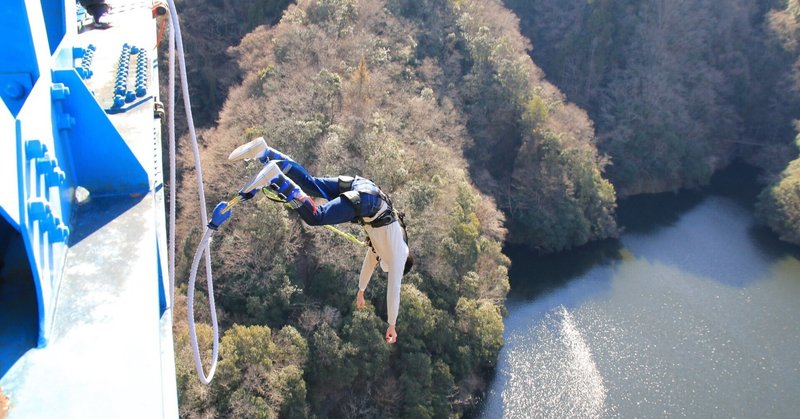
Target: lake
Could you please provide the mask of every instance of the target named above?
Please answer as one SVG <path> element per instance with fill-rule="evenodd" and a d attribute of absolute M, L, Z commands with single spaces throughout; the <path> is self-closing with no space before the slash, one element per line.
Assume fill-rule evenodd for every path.
<path fill-rule="evenodd" d="M 625 229 L 618 240 L 608 240 L 556 255 L 536 256 L 523 247 L 507 247 L 512 263 L 505 329 L 505 344 L 499 356 L 496 372 L 477 416 L 485 418 L 574 417 L 798 417 L 800 407 L 800 248 L 780 243 L 772 233 L 755 223 L 752 209 L 757 189 L 751 169 L 737 167 L 716 177 L 711 187 L 703 191 L 637 197 L 621 202 L 617 220 Z"/>

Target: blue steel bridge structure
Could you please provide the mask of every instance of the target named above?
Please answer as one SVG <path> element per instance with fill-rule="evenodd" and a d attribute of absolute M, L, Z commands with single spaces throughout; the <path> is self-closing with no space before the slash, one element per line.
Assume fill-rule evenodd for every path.
<path fill-rule="evenodd" d="M 91 28 L 90 19 L 75 0 L 1 0 L 0 5 L 0 259 L 0 388 L 9 402 L 8 418 L 145 418 L 178 417 L 168 269 L 161 134 L 162 127 L 157 64 L 157 21 L 152 0 L 113 1 L 109 29 Z"/>

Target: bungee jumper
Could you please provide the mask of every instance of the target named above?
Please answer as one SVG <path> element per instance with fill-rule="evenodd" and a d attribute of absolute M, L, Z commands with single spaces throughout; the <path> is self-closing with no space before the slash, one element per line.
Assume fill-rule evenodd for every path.
<path fill-rule="evenodd" d="M 96 29 L 106 29 L 111 26 L 108 22 L 102 21 L 111 9 L 111 7 L 106 0 L 79 0 L 79 2 L 84 9 L 92 16 L 93 20 L 92 26 Z"/>
<path fill-rule="evenodd" d="M 229 202 L 223 200 L 215 208 L 208 226 L 213 231 L 229 219 L 232 213 L 231 208 L 240 200 L 250 200 L 263 188 L 267 188 L 291 209 L 296 211 L 303 221 L 310 226 L 327 226 L 349 222 L 362 224 L 368 236 L 368 248 L 361 267 L 356 304 L 359 309 L 365 305 L 364 292 L 378 263 L 384 271 L 388 273 L 387 296 L 387 317 L 388 326 L 385 336 L 387 343 L 396 343 L 397 335 L 395 327 L 399 309 L 402 276 L 410 270 L 414 260 L 409 254 L 403 214 L 395 209 L 389 197 L 371 180 L 358 176 L 314 177 L 301 165 L 288 156 L 267 145 L 262 136 L 233 150 L 229 157 L 232 161 L 256 159 L 265 164 L 261 171 L 239 191 L 238 196 Z M 317 205 L 311 197 L 324 198 L 326 203 Z"/>

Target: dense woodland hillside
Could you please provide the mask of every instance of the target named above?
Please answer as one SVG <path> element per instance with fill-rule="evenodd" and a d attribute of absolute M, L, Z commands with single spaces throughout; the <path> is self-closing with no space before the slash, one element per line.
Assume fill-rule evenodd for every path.
<path fill-rule="evenodd" d="M 566 101 L 560 91 L 545 80 L 542 72 L 528 57 L 529 42 L 519 34 L 517 18 L 497 1 L 448 2 L 422 1 L 407 10 L 431 10 L 439 13 L 409 12 L 413 16 L 422 16 L 425 28 L 431 28 L 428 40 L 445 39 L 442 49 L 431 40 L 427 49 L 430 55 L 450 64 L 440 91 L 454 98 L 467 117 L 467 125 L 473 141 L 467 152 L 473 178 L 482 190 L 493 195 L 508 218 L 509 240 L 546 252 L 562 250 L 614 235 L 617 231 L 613 213 L 616 204 L 614 188 L 602 175 L 608 161 L 596 150 L 594 129 L 585 112 Z M 442 33 L 436 33 L 437 22 L 445 22 Z"/>
<path fill-rule="evenodd" d="M 800 158 L 792 161 L 776 178 L 771 185 L 762 192 L 757 209 L 759 215 L 782 239 L 800 245 Z M 794 60 L 791 70 L 786 71 L 786 77 L 792 81 L 790 91 L 800 91 L 800 0 L 789 0 L 784 10 L 772 10 L 769 15 L 769 25 L 771 32 Z M 800 149 L 800 135 L 794 138 L 796 146 Z M 800 125 L 795 121 L 796 126 L 800 131 Z"/>
<path fill-rule="evenodd" d="M 635 0 L 505 0 L 505 4 L 521 17 L 523 33 L 533 41 L 533 59 L 544 68 L 547 78 L 590 115 L 597 128 L 598 149 L 612 159 L 607 175 L 621 195 L 666 191 L 706 184 L 713 172 L 739 157 L 764 169 L 768 181 L 777 175 L 779 184 L 761 196 L 762 217 L 784 239 L 800 244 L 800 192 L 789 185 L 796 185 L 797 162 L 788 167 L 784 175 L 778 175 L 797 154 L 792 121 L 800 116 L 797 67 L 797 0 L 691 0 L 687 1 Z"/>
<path fill-rule="evenodd" d="M 224 332 L 218 374 L 210 387 L 203 387 L 194 376 L 185 323 L 176 325 L 181 410 L 184 416 L 285 416 L 378 417 L 385 416 L 440 417 L 467 409 L 484 386 L 486 373 L 494 366 L 502 341 L 502 309 L 508 287 L 506 258 L 500 251 L 506 234 L 502 216 L 491 199 L 472 186 L 462 151 L 470 141 L 464 116 L 449 97 L 437 93 L 436 77 L 445 73 L 438 60 L 420 56 L 421 23 L 403 16 L 404 4 L 379 0 L 331 0 L 304 2 L 289 7 L 276 27 L 257 27 L 233 50 L 245 81 L 231 90 L 216 127 L 201 133 L 208 199 L 211 203 L 227 198 L 260 168 L 255 164 L 230 164 L 225 157 L 234 147 L 256 136 L 265 136 L 269 143 L 304 163 L 312 172 L 322 174 L 360 174 L 374 179 L 407 214 L 411 250 L 416 258 L 415 270 L 404 278 L 396 346 L 384 344 L 386 276 L 376 274 L 367 291 L 369 309 L 354 310 L 357 276 L 364 250 L 323 229 L 304 226 L 294 214 L 266 199 L 241 205 L 213 243 L 218 308 L 222 311 Z M 181 189 L 181 241 L 184 250 L 182 278 L 200 234 L 190 164 L 185 164 Z M 202 328 L 202 346 L 210 351 L 208 326 Z M 343 227 L 358 234 L 356 226 Z"/>
<path fill-rule="evenodd" d="M 244 36 L 258 26 L 277 22 L 291 0 L 243 0 L 239 1 L 223 0 L 174 0 L 179 12 L 186 53 L 187 67 L 195 122 L 198 126 L 209 127 L 215 125 L 221 108 L 226 99 L 229 89 L 242 81 L 243 73 L 228 52 L 229 47 L 237 45 Z M 167 54 L 162 53 L 161 58 L 166 60 Z M 166 49 L 166 41 L 161 44 Z M 179 100 L 178 107 L 183 106 Z"/>
<path fill-rule="evenodd" d="M 506 0 L 525 22 L 524 31 L 533 41 L 533 56 L 554 83 L 573 101 L 586 110 L 597 126 L 599 149 L 610 156 L 609 178 L 622 195 L 671 190 L 705 184 L 714 170 L 727 165 L 734 157 L 742 157 L 771 170 L 782 169 L 796 153 L 792 143 L 792 119 L 797 117 L 798 96 L 787 77 L 793 58 L 771 35 L 767 20 L 768 10 L 785 2 L 769 0 L 691 0 L 687 1 L 575 0 Z"/>
<path fill-rule="evenodd" d="M 357 276 L 364 250 L 324 229 L 305 226 L 293 212 L 263 198 L 240 205 L 213 241 L 216 296 L 224 333 L 217 377 L 208 388 L 195 378 L 184 312 L 176 316 L 176 352 L 182 417 L 440 417 L 461 414 L 474 405 L 502 345 L 504 300 L 508 291 L 507 260 L 500 248 L 508 240 L 545 252 L 558 251 L 618 234 L 614 214 L 617 196 L 698 186 L 735 158 L 745 158 L 774 174 L 774 186 L 764 191 L 758 211 L 788 240 L 800 240 L 800 171 L 797 160 L 779 174 L 797 154 L 792 125 L 797 109 L 798 8 L 796 0 L 667 1 L 597 0 L 505 0 L 516 16 L 498 0 L 330 0 L 218 1 L 178 2 L 184 24 L 194 108 L 204 129 L 199 133 L 209 206 L 234 194 L 261 166 L 255 163 L 228 163 L 227 154 L 237 146 L 259 135 L 319 175 L 358 174 L 374 179 L 406 213 L 415 270 L 404 278 L 396 346 L 384 344 L 386 275 L 376 273 L 367 291 L 368 309 L 355 310 Z M 182 149 L 179 278 L 185 278 L 201 233 L 190 150 Z M 209 313 L 198 300 L 201 347 L 211 354 Z M 342 228 L 363 235 L 354 224 Z"/>

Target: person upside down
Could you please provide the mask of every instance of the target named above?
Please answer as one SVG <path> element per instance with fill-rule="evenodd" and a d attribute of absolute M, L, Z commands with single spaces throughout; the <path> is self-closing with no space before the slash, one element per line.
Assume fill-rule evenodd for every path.
<path fill-rule="evenodd" d="M 387 343 L 394 344 L 397 338 L 396 325 L 400 302 L 401 278 L 413 267 L 413 258 L 409 254 L 406 233 L 401 214 L 396 211 L 387 195 L 371 180 L 359 176 L 319 177 L 311 176 L 304 167 L 288 156 L 268 146 L 259 138 L 266 150 L 258 152 L 255 158 L 266 164 L 259 174 L 238 193 L 245 200 L 253 199 L 260 187 L 249 187 L 258 179 L 266 179 L 268 187 L 297 212 L 303 221 L 310 226 L 332 225 L 349 222 L 356 222 L 364 225 L 368 238 L 369 245 L 361 267 L 356 304 L 359 309 L 365 305 L 364 292 L 377 265 L 388 273 L 387 296 L 388 327 L 385 336 Z M 231 216 L 232 210 L 224 211 L 229 203 L 224 201 L 215 206 L 209 228 L 216 229 Z M 325 198 L 327 202 L 317 205 L 311 197 Z M 229 159 L 240 160 L 247 157 L 234 157 L 234 151 Z"/>

